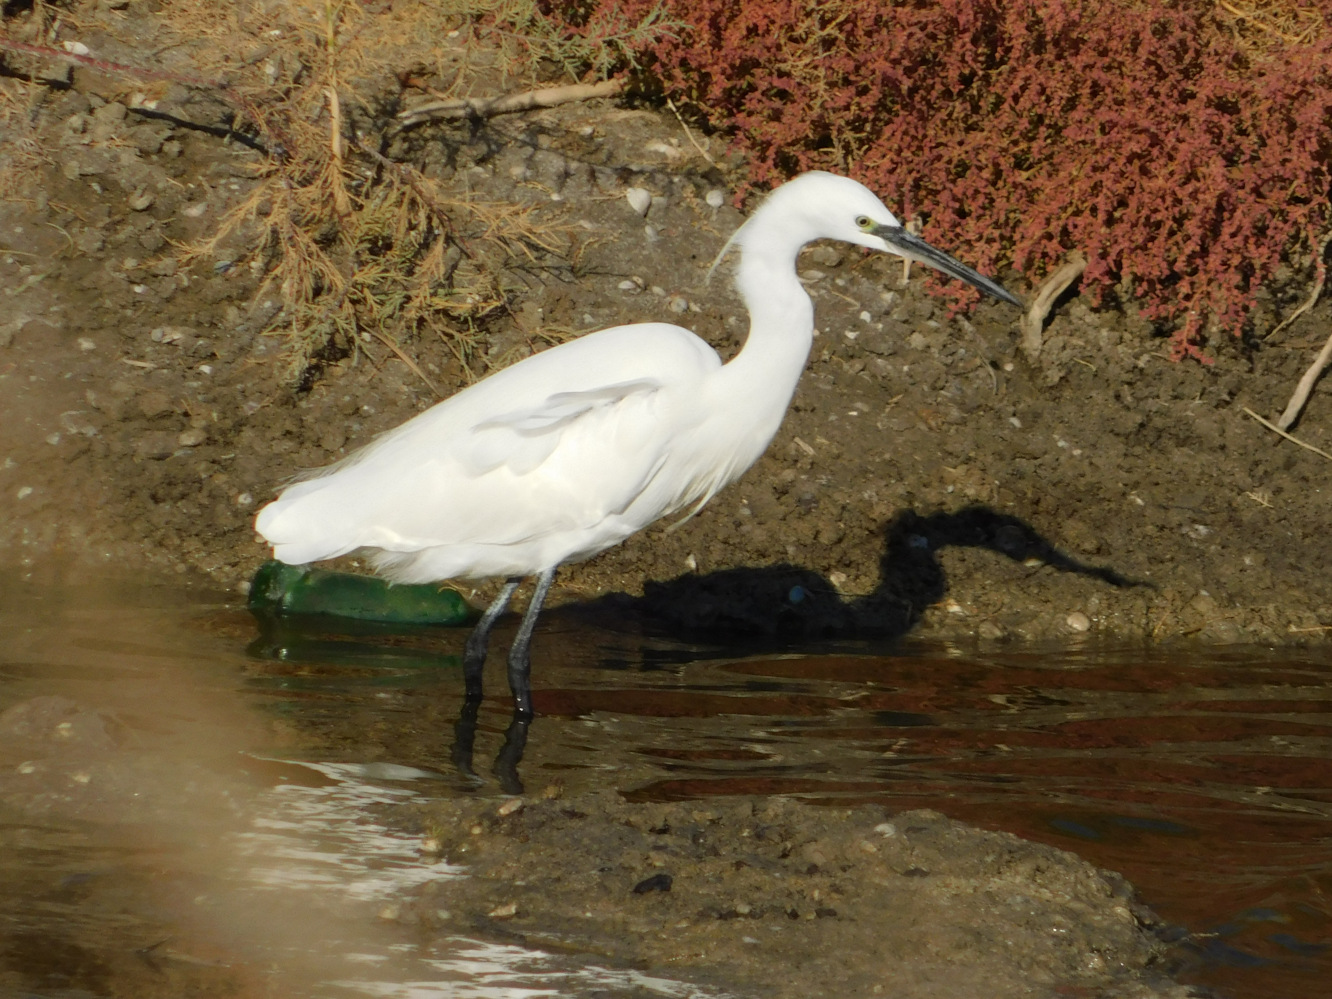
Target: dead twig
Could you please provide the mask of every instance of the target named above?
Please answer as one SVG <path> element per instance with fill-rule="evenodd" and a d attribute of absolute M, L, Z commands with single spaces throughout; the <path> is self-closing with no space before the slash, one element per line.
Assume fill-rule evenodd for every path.
<path fill-rule="evenodd" d="M 912 236 L 920 236 L 923 229 L 923 222 L 919 216 L 914 216 L 905 223 L 904 227 Z M 902 262 L 902 275 L 900 286 L 905 288 L 909 285 L 912 262 L 911 258 L 903 257 Z"/>
<path fill-rule="evenodd" d="M 1276 425 L 1282 430 L 1286 430 L 1296 421 L 1315 385 L 1324 370 L 1332 359 L 1332 337 L 1329 338 L 1311 366 L 1306 370 Z"/>
<path fill-rule="evenodd" d="M 674 102 L 669 97 L 666 102 L 668 107 L 676 117 L 689 141 L 704 159 L 712 166 L 717 166 L 716 162 L 704 148 L 697 141 L 681 115 Z"/>
<path fill-rule="evenodd" d="M 1328 245 L 1332 240 L 1332 231 L 1328 231 L 1320 240 L 1314 256 L 1315 272 L 1315 281 L 1309 295 L 1301 305 L 1264 337 L 1264 341 L 1269 340 L 1314 306 L 1325 287 L 1327 268 L 1323 257 Z"/>
<path fill-rule="evenodd" d="M 84 66 L 108 73 L 131 76 L 147 80 L 178 82 L 189 85 L 225 90 L 229 89 L 224 82 L 207 79 L 187 73 L 150 69 L 101 59 L 71 51 L 26 43 L 0 37 L 0 50 L 7 50 Z"/>
<path fill-rule="evenodd" d="M 411 357 L 407 354 L 389 337 L 378 331 L 373 331 L 373 335 L 385 345 L 417 375 L 418 375 L 438 399 L 443 399 L 445 396 L 427 375 L 421 369 Z"/>
<path fill-rule="evenodd" d="M 1044 324 L 1055 302 L 1066 289 L 1083 274 L 1088 264 L 1086 256 L 1078 249 L 1067 254 L 1065 262 L 1048 277 L 1039 288 L 1022 321 L 1022 336 L 1021 347 L 1028 360 L 1034 362 L 1042 349 Z"/>
<path fill-rule="evenodd" d="M 545 88 L 502 95 L 491 98 L 458 98 L 427 103 L 400 112 L 398 117 L 404 128 L 429 120 L 444 118 L 467 118 L 482 119 L 498 115 L 554 106 L 566 103 L 615 96 L 624 90 L 624 81 L 617 78 L 593 84 L 579 84 Z"/>
<path fill-rule="evenodd" d="M 1313 445 L 1299 439 L 1267 420 L 1245 406 L 1243 412 L 1250 416 L 1269 429 L 1286 439 L 1331 461 L 1332 455 Z"/>

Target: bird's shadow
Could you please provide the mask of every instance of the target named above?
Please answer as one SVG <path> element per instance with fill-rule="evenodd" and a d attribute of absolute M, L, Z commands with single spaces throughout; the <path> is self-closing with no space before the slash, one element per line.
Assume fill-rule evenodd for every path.
<path fill-rule="evenodd" d="M 845 596 L 830 580 L 813 570 L 790 564 L 729 569 L 703 574 L 687 574 L 668 581 L 646 583 L 642 597 L 612 594 L 570 609 L 603 620 L 638 619 L 646 630 L 681 640 L 735 641 L 901 637 L 913 631 L 926 609 L 945 598 L 949 585 L 938 553 L 947 547 L 987 548 L 1013 561 L 1095 579 L 1115 588 L 1149 586 L 1108 566 L 1087 564 L 1066 554 L 1022 519 L 977 504 L 952 513 L 904 512 L 882 527 L 883 548 L 878 585 L 868 594 Z"/>
<path fill-rule="evenodd" d="M 884 526 L 879 584 L 868 594 L 846 597 L 827 578 L 812 570 L 789 564 L 730 569 L 646 583 L 642 597 L 615 594 L 558 609 L 555 614 L 577 616 L 612 630 L 623 630 L 627 622 L 648 633 L 692 643 L 760 647 L 768 643 L 867 637 L 892 638 L 909 634 L 928 607 L 941 601 L 949 589 L 939 553 L 949 547 L 985 548 L 1021 564 L 1033 563 L 1100 581 L 1115 588 L 1148 586 L 1107 566 L 1090 565 L 1068 556 L 1023 520 L 979 505 L 951 513 L 904 512 Z M 296 620 L 258 614 L 261 634 L 248 648 L 252 658 L 306 661 L 380 655 L 391 650 L 403 663 L 417 663 L 429 657 L 457 660 L 427 650 L 439 641 L 434 629 L 348 622 L 340 619 Z M 482 697 L 479 690 L 465 697 L 455 727 L 450 759 L 456 772 L 471 786 L 485 783 L 472 766 Z M 526 746 L 531 716 L 515 712 L 491 770 L 504 793 L 521 794 L 524 787 L 518 772 Z M 391 648 L 389 635 L 397 644 L 406 641 L 407 648 Z"/>

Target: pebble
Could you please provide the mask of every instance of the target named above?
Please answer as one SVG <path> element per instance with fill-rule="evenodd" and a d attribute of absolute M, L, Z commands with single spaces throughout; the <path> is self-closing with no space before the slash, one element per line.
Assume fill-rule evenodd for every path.
<path fill-rule="evenodd" d="M 646 216 L 652 204 L 652 195 L 645 189 L 638 187 L 633 187 L 626 190 L 626 199 L 633 210 L 640 216 Z"/>
<path fill-rule="evenodd" d="M 501 817 L 509 816 L 519 811 L 524 807 L 524 801 L 520 798 L 512 798 L 499 806 L 496 811 L 496 814 Z"/>
<path fill-rule="evenodd" d="M 716 210 L 722 207 L 725 201 L 725 193 L 719 188 L 713 188 L 706 193 L 705 200 L 708 205 Z"/>
<path fill-rule="evenodd" d="M 155 196 L 152 192 L 141 189 L 128 199 L 128 205 L 132 211 L 141 212 L 146 210 L 151 207 L 155 200 Z"/>
<path fill-rule="evenodd" d="M 641 280 L 631 279 L 627 279 L 620 282 L 618 285 L 619 290 L 632 294 L 638 294 L 643 290 L 643 286 Z"/>
<path fill-rule="evenodd" d="M 495 919 L 509 919 L 514 917 L 517 913 L 517 906 L 516 902 L 508 902 L 491 910 L 488 914 L 489 917 Z"/>
<path fill-rule="evenodd" d="M 203 444 L 207 437 L 206 432 L 200 428 L 189 428 L 180 433 L 177 439 L 179 445 L 183 447 L 194 447 Z"/>
<path fill-rule="evenodd" d="M 671 312 L 679 314 L 688 311 L 689 305 L 688 301 L 684 298 L 680 296 L 672 296 L 667 304 Z"/>
<path fill-rule="evenodd" d="M 173 456 L 177 447 L 176 434 L 164 431 L 156 431 L 143 434 L 135 443 L 135 456 L 140 459 L 147 460 L 163 460 Z"/>
<path fill-rule="evenodd" d="M 1091 626 L 1091 621 L 1087 615 L 1079 611 L 1074 611 L 1067 616 L 1066 623 L 1071 630 L 1080 633 L 1084 633 L 1090 630 Z"/>

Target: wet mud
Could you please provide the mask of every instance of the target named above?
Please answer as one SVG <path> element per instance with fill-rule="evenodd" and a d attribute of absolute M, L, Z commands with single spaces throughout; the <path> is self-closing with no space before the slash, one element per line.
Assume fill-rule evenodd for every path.
<path fill-rule="evenodd" d="M 811 995 L 936 997 L 1064 995 L 1185 996 L 1160 973 L 1162 927 L 1122 879 L 1062 851 L 957 823 L 936 812 L 808 806 L 785 798 L 713 798 L 701 803 L 630 803 L 614 792 L 581 796 L 442 803 L 422 811 L 426 849 L 468 869 L 468 879 L 425 886 L 403 916 L 426 932 L 481 932 L 545 948 L 569 949 L 723 985 L 734 994 L 797 998 Z"/>

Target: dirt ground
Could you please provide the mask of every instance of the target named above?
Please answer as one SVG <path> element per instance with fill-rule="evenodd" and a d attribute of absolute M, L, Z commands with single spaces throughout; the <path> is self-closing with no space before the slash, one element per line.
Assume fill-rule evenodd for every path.
<path fill-rule="evenodd" d="M 760 464 L 678 531 L 651 530 L 559 578 L 555 601 L 603 600 L 615 614 L 645 609 L 665 628 L 806 635 L 909 632 L 993 642 L 1054 637 L 1282 643 L 1322 640 L 1332 623 L 1326 458 L 1280 440 L 1243 412 L 1277 413 L 1324 335 L 1329 311 L 1321 306 L 1273 341 L 1217 339 L 1213 366 L 1170 363 L 1163 340 L 1133 315 L 1070 297 L 1056 309 L 1038 365 L 1020 355 L 1016 309 L 986 302 L 967 319 L 951 319 L 916 271 L 904 287 L 900 262 L 826 244 L 805 251 L 800 273 L 815 301 L 819 336 L 787 420 Z M 138 567 L 150 573 L 199 571 L 230 587 L 242 587 L 266 554 L 250 527 L 254 513 L 293 472 L 329 463 L 436 400 L 426 381 L 376 340 L 295 385 L 283 336 L 266 332 L 282 306 L 253 266 L 229 266 L 245 247 L 222 245 L 214 258 L 179 267 L 172 247 L 208 236 L 221 213 L 245 195 L 260 153 L 219 136 L 226 106 L 178 85 L 152 109 L 133 107 L 133 82 L 76 67 L 67 86 L 9 88 L 29 105 L 8 123 L 9 167 L 29 171 L 21 195 L 0 205 L 0 551 L 9 562 L 71 557 Z M 526 289 L 488 329 L 488 365 L 500 365 L 542 346 L 541 328 L 583 331 L 636 320 L 681 320 L 727 354 L 743 340 L 746 315 L 724 276 L 705 282 L 706 268 L 742 215 L 706 201 L 725 182 L 671 115 L 601 100 L 464 125 L 423 127 L 404 152 L 457 191 L 534 206 L 538 218 L 576 231 L 577 263 L 523 274 Z M 466 383 L 462 367 L 441 341 L 404 339 L 403 349 L 444 395 Z M 1325 379 L 1295 430 L 1312 444 L 1332 449 L 1332 394 Z M 1265 300 L 1255 328 L 1268 331 L 1304 292 L 1298 280 Z M 135 7 L 99 6 L 120 33 L 89 38 L 125 55 Z M 653 194 L 645 220 L 625 198 L 631 186 Z M 1015 275 L 1001 275 L 1020 295 L 1030 291 Z"/>
<path fill-rule="evenodd" d="M 905 285 L 899 261 L 823 244 L 805 251 L 800 274 L 815 302 L 819 335 L 787 420 L 759 465 L 678 530 L 651 529 L 589 563 L 562 571 L 552 600 L 675 634 L 821 636 L 910 634 L 976 642 L 1043 641 L 1322 642 L 1332 627 L 1327 459 L 1276 438 L 1243 412 L 1277 413 L 1325 335 L 1330 310 L 1321 305 L 1273 341 L 1216 339 L 1213 366 L 1171 363 L 1162 334 L 1122 307 L 1095 309 L 1074 294 L 1056 309 L 1037 365 L 1019 353 L 1016 309 L 986 302 L 967 318 L 951 318 L 916 270 Z M 0 167 L 25 173 L 0 211 L 0 563 L 84 560 L 153 575 L 200 573 L 239 593 L 267 554 L 252 530 L 253 513 L 295 472 L 329 463 L 433 403 L 466 383 L 467 373 L 444 342 L 404 337 L 414 369 L 374 338 L 299 381 L 292 374 L 278 297 L 234 243 L 186 268 L 174 248 L 205 238 L 250 188 L 260 152 L 226 137 L 229 110 L 212 95 L 176 86 L 152 107 L 136 106 L 134 82 L 78 68 L 57 86 L 0 79 L 21 110 L 0 122 Z M 919 952 L 910 995 L 1014 995 L 1069 986 L 1079 995 L 1150 995 L 1148 969 L 1161 955 L 1151 918 L 1131 903 L 1124 885 L 1065 854 L 926 815 L 822 814 L 777 801 L 642 807 L 603 800 L 534 803 L 497 818 L 494 802 L 462 802 L 421 821 L 452 831 L 438 846 L 486 860 L 468 909 L 486 932 L 717 975 L 765 994 L 877 994 L 864 965 L 828 966 L 825 937 L 887 946 L 857 935 L 891 922 L 893 953 Z M 681 321 L 729 355 L 744 340 L 745 313 L 724 275 L 704 280 L 714 256 L 740 221 L 727 179 L 670 114 L 605 99 L 467 124 L 424 126 L 400 152 L 459 194 L 531 205 L 537 218 L 575 233 L 567 265 L 528 270 L 504 314 L 488 323 L 482 368 L 501 366 L 545 345 L 541 330 L 587 331 L 634 321 Z M 86 11 L 86 39 L 97 51 L 132 62 L 152 38 L 145 4 L 104 3 Z M 1307 442 L 1332 451 L 1332 382 L 1323 381 L 1296 430 Z M 770 936 L 807 957 L 809 975 L 786 979 L 772 961 L 743 959 L 750 938 Z M 1255 329 L 1269 331 L 1305 292 L 1298 275 L 1264 298 Z M 442 917 L 427 894 L 406 915 L 429 928 Z M 1032 945 L 1001 973 L 998 958 L 1015 936 Z M 671 890 L 634 890 L 657 872 L 676 875 Z M 927 910 L 938 917 L 926 946 L 914 925 Z M 645 217 L 629 203 L 631 187 L 653 196 Z M 1013 274 L 999 276 L 1021 296 L 1031 289 Z M 924 233 L 965 262 L 967 250 Z M 592 837 L 578 816 L 595 813 Z"/>
<path fill-rule="evenodd" d="M 729 991 L 777 998 L 815 995 L 943 997 L 1056 995 L 1187 996 L 1160 974 L 1164 949 L 1155 917 L 1136 903 L 1123 880 L 1062 851 L 960 824 L 926 809 L 890 815 L 869 806 L 848 810 L 815 807 L 780 798 L 711 799 L 707 803 L 635 804 L 605 793 L 574 798 L 512 799 L 502 804 L 471 799 L 433 806 L 424 815 L 431 850 L 472 870 L 473 878 L 428 882 L 398 917 L 429 933 L 479 931 L 550 949 L 597 954 L 629 966 L 656 968 L 725 985 Z"/>

